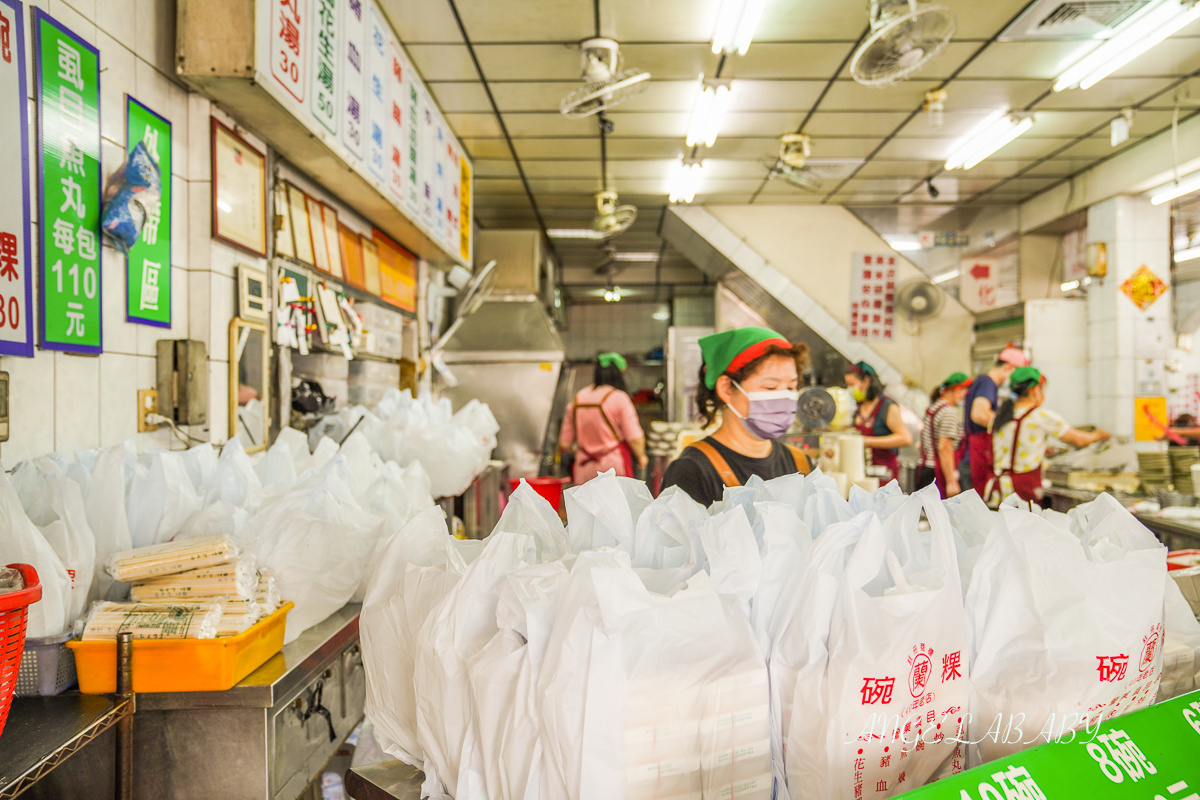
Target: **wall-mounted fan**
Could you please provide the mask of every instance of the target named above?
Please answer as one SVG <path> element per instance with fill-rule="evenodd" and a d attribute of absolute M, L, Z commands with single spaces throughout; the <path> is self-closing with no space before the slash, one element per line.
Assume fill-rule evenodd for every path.
<path fill-rule="evenodd" d="M 593 229 L 599 234 L 601 239 L 611 238 L 629 229 L 637 218 L 637 207 L 630 205 L 619 205 L 617 192 L 609 190 L 596 194 L 597 213 L 593 221 Z"/>
<path fill-rule="evenodd" d="M 872 0 L 870 7 L 871 33 L 852 58 L 851 71 L 855 80 L 861 84 L 872 87 L 884 87 L 902 80 L 928 63 L 946 46 L 956 30 L 955 15 L 945 7 L 921 3 L 916 0 Z"/>
<path fill-rule="evenodd" d="M 899 287 L 895 297 L 893 306 L 896 314 L 903 315 L 912 321 L 922 321 L 930 319 L 938 315 L 945 304 L 945 294 L 932 282 L 925 280 L 914 280 L 905 283 Z"/>
<path fill-rule="evenodd" d="M 650 78 L 650 73 L 640 69 L 622 70 L 623 64 L 617 41 L 604 38 L 595 38 L 581 41 L 582 59 L 581 78 L 585 84 L 566 95 L 561 101 L 560 110 L 563 115 L 573 118 L 580 118 L 592 115 L 614 106 L 642 91 Z"/>
<path fill-rule="evenodd" d="M 821 188 L 822 178 L 805 165 L 811 154 L 811 138 L 803 134 L 786 134 L 781 137 L 779 155 L 775 158 L 765 158 L 762 163 L 768 169 L 768 179 L 781 178 L 805 191 L 816 192 Z"/>

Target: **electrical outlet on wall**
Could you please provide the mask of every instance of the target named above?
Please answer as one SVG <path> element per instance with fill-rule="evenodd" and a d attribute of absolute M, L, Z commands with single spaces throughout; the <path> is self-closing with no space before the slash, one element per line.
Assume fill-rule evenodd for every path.
<path fill-rule="evenodd" d="M 153 413 L 158 413 L 158 393 L 156 389 L 138 390 L 137 396 L 138 406 L 138 431 L 142 433 L 147 432 L 153 432 L 158 429 L 158 425 L 148 422 L 148 416 Z"/>

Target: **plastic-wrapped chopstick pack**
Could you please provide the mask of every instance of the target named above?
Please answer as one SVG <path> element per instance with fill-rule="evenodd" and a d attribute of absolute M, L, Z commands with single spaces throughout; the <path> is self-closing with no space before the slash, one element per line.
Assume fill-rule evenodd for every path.
<path fill-rule="evenodd" d="M 149 602 L 164 598 L 201 598 L 222 597 L 245 600 L 254 598 L 258 590 L 259 579 L 253 556 L 242 555 L 225 563 L 136 582 L 131 589 L 131 599 L 136 602 Z"/>
<path fill-rule="evenodd" d="M 131 632 L 134 639 L 179 639 L 188 638 L 207 639 L 216 637 L 225 603 L 222 599 L 201 602 L 165 604 L 125 603 L 102 601 L 94 603 L 88 614 L 76 622 L 76 635 L 84 641 L 114 640 L 119 632 Z"/>
<path fill-rule="evenodd" d="M 218 565 L 235 558 L 239 555 L 238 547 L 229 536 L 221 535 L 187 539 L 116 553 L 110 559 L 106 567 L 109 574 L 118 581 L 130 582 L 169 575 L 200 568 Z"/>

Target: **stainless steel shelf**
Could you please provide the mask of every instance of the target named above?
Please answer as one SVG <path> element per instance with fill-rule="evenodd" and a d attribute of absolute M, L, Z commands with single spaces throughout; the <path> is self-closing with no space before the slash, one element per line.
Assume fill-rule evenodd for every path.
<path fill-rule="evenodd" d="M 106 696 L 69 694 L 51 697 L 14 698 L 7 722 L 0 740 L 0 798 L 12 798 L 18 795 L 117 722 L 132 713 L 132 700 L 119 700 Z"/>

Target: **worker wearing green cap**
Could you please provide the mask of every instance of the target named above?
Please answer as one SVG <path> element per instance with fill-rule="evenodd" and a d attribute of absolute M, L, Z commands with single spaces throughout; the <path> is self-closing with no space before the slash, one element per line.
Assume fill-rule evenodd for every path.
<path fill-rule="evenodd" d="M 961 492 L 958 470 L 958 451 L 963 438 L 963 427 L 961 407 L 972 380 L 964 372 L 955 372 L 940 383 L 931 393 L 931 404 L 925 414 L 920 439 L 920 460 L 917 476 L 917 488 L 923 488 L 935 482 L 943 498 L 949 498 Z"/>
<path fill-rule="evenodd" d="M 985 499 L 992 505 L 997 505 L 1005 498 L 1013 494 L 1030 503 L 1041 503 L 1044 497 L 1042 482 L 1042 468 L 1047 448 L 1057 439 L 1079 448 L 1110 438 L 1110 434 L 1100 429 L 1087 433 L 1071 427 L 1060 415 L 1042 407 L 1045 400 L 1045 377 L 1037 368 L 1026 366 L 1013 370 L 1010 380 L 1012 396 L 1001 405 L 992 423 L 992 437 L 994 464 L 994 475 L 985 492 Z"/>
<path fill-rule="evenodd" d="M 572 481 L 577 485 L 611 469 L 619 476 L 634 477 L 634 460 L 643 470 L 648 462 L 645 452 L 645 437 L 632 401 L 626 390 L 623 374 L 628 365 L 624 357 L 614 351 L 597 355 L 592 384 L 579 391 L 567 409 L 560 434 L 560 452 L 573 452 Z"/>
<path fill-rule="evenodd" d="M 705 507 L 723 498 L 725 488 L 743 485 L 752 475 L 767 480 L 798 472 L 807 473 L 812 466 L 803 452 L 777 441 L 792 425 L 797 409 L 799 375 L 807 360 L 808 348 L 803 344 L 793 345 L 779 334 L 766 328 L 746 327 L 709 335 L 698 340 L 703 360 L 695 403 L 707 426 L 712 426 L 720 411 L 721 425 L 707 438 L 686 448 L 678 459 L 667 468 L 662 487 L 677 486 Z"/>

